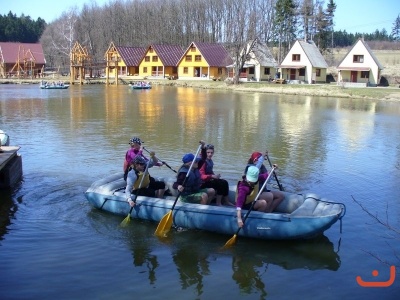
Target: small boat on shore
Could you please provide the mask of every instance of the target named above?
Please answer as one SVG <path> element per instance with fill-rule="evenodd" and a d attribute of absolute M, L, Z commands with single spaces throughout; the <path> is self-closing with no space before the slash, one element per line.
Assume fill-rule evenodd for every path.
<path fill-rule="evenodd" d="M 0 130 L 0 146 L 9 146 L 10 140 L 9 135 L 7 133 L 2 130 Z"/>
<path fill-rule="evenodd" d="M 273 240 L 310 238 L 320 235 L 344 216 L 346 209 L 344 204 L 331 202 L 320 198 L 314 194 L 303 195 L 284 192 L 285 198 L 273 213 L 267 213 L 252 211 L 249 215 L 244 226 L 238 235 L 251 238 Z M 236 207 L 226 206 L 206 205 L 185 203 L 178 201 L 173 211 L 173 226 L 180 228 L 195 229 L 231 235 L 237 231 Z M 126 201 L 124 190 L 126 185 L 122 173 L 117 173 L 94 182 L 84 194 L 90 203 L 95 208 L 126 217 L 130 210 L 130 206 Z M 177 196 L 176 191 L 172 187 L 175 178 L 161 179 L 165 181 L 168 190 L 165 199 L 138 196 L 135 206 L 131 213 L 131 217 L 150 221 L 159 222 L 165 214 L 169 213 Z M 229 196 L 232 202 L 235 196 L 236 186 L 231 184 Z M 247 210 L 242 210 L 244 215 Z"/>
<path fill-rule="evenodd" d="M 43 89 L 68 89 L 69 87 L 69 85 L 65 84 L 62 82 L 56 82 L 58 83 L 53 82 L 49 83 L 51 82 L 42 81 L 40 84 L 40 88 Z"/>
<path fill-rule="evenodd" d="M 131 89 L 151 89 L 152 87 L 150 83 L 148 82 L 135 82 L 137 83 L 129 84 L 129 85 Z"/>

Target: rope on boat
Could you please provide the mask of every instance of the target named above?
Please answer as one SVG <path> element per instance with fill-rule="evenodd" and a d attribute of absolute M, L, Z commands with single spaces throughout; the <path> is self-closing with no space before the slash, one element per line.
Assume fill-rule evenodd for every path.
<path fill-rule="evenodd" d="M 342 206 L 343 208 L 343 213 L 339 216 L 338 220 L 340 221 L 340 232 L 342 235 L 342 218 L 345 216 L 346 212 L 346 207 L 344 203 L 338 202 L 333 202 L 324 200 L 310 196 L 305 199 L 310 198 L 311 198 L 317 201 L 318 201 L 330 204 L 337 204 Z"/>

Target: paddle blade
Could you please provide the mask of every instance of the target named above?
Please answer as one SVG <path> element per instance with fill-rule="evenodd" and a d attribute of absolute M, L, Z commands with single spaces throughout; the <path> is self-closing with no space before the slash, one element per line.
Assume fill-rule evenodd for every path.
<path fill-rule="evenodd" d="M 170 211 L 161 219 L 159 224 L 154 234 L 160 237 L 165 237 L 168 232 L 169 232 L 172 225 L 173 218 L 172 217 L 172 211 Z"/>
<path fill-rule="evenodd" d="M 226 243 L 223 248 L 225 249 L 230 247 L 235 244 L 237 237 L 237 236 L 235 233 L 234 236 L 226 242 Z"/>
<path fill-rule="evenodd" d="M 130 214 L 127 215 L 127 216 L 120 224 L 121 227 L 126 227 L 130 222 Z"/>

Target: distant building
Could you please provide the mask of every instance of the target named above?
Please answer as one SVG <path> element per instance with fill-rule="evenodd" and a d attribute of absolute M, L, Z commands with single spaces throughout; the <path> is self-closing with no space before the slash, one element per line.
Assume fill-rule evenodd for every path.
<path fill-rule="evenodd" d="M 227 66 L 233 63 L 229 54 L 225 48 L 220 44 L 212 43 L 192 42 L 183 54 L 178 63 L 178 72 L 179 78 L 192 79 L 198 78 L 217 79 L 221 79 L 227 76 Z"/>
<path fill-rule="evenodd" d="M 109 47 L 105 54 L 105 57 L 108 63 L 107 69 L 110 76 L 115 77 L 117 75 L 128 76 L 139 75 L 139 65 L 144 56 L 146 52 L 146 47 L 135 47 L 115 46 L 112 41 Z"/>
<path fill-rule="evenodd" d="M 338 78 L 337 83 L 347 86 L 378 86 L 383 68 L 383 67 L 378 60 L 370 48 L 364 40 L 360 38 L 349 51 L 337 67 L 338 73 Z"/>
<path fill-rule="evenodd" d="M 240 72 L 239 79 L 242 81 L 266 81 L 270 80 L 274 78 L 275 71 L 277 67 L 277 63 L 275 59 L 271 53 L 267 45 L 257 39 L 257 41 L 253 49 L 249 52 L 250 42 L 246 47 L 246 52 L 248 52 L 248 58 L 245 62 L 242 69 Z M 230 72 L 230 77 L 234 77 L 234 64 L 227 67 Z"/>
<path fill-rule="evenodd" d="M 13 77 L 22 77 L 29 78 L 41 77 L 44 73 L 44 67 L 46 63 L 43 50 L 42 45 L 38 43 L 22 43 L 0 42 L 0 77 L 4 78 Z"/>
<path fill-rule="evenodd" d="M 140 76 L 149 77 L 161 77 L 161 78 L 173 76 L 175 77 L 178 76 L 178 72 L 177 67 L 179 60 L 182 55 L 184 51 L 181 46 L 173 45 L 159 45 L 155 44 L 149 46 L 146 51 L 145 54 L 140 63 L 139 74 Z"/>
<path fill-rule="evenodd" d="M 281 71 L 280 77 L 287 81 L 310 83 L 325 83 L 328 65 L 317 47 L 313 41 L 297 40 L 293 45 L 279 67 Z"/>

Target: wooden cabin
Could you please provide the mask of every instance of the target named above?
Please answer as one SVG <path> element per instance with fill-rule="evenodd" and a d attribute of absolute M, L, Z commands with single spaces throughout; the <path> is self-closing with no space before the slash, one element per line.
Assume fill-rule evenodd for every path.
<path fill-rule="evenodd" d="M 215 79 L 221 79 L 227 76 L 227 66 L 233 63 L 232 59 L 226 49 L 220 44 L 192 42 L 181 57 L 178 64 L 178 72 L 179 78 L 192 79 L 200 78 Z"/>
<path fill-rule="evenodd" d="M 146 48 L 142 47 L 138 47 L 116 46 L 112 41 L 105 54 L 106 66 L 106 84 L 109 84 L 109 78 L 111 77 L 115 78 L 115 84 L 118 84 L 118 76 L 139 76 L 139 66 L 140 62 L 144 56 Z"/>
<path fill-rule="evenodd" d="M 315 83 L 326 83 L 326 77 L 328 65 L 317 47 L 313 41 L 296 40 L 295 42 L 282 62 L 279 66 L 280 70 L 280 78 L 292 83 L 306 83 L 310 84 Z"/>
<path fill-rule="evenodd" d="M 338 78 L 337 83 L 346 86 L 358 86 L 362 87 L 369 86 L 378 86 L 383 68 L 383 67 L 363 38 L 360 38 L 352 47 L 337 67 L 338 73 Z"/>
<path fill-rule="evenodd" d="M 169 78 L 176 79 L 178 76 L 177 65 L 180 58 L 182 56 L 183 50 L 180 46 L 174 45 L 159 45 L 155 44 L 149 46 L 146 51 L 145 54 L 140 63 L 139 72 L 140 76 L 155 78 Z"/>
<path fill-rule="evenodd" d="M 22 43 L 4 42 L 0 42 L 0 77 L 5 78 L 9 78 L 13 77 L 18 78 L 38 78 L 43 76 L 46 62 L 43 50 L 42 45 L 38 43 Z"/>
<path fill-rule="evenodd" d="M 113 77 L 122 76 L 139 76 L 139 66 L 140 62 L 143 58 L 146 51 L 146 47 L 137 47 L 119 46 L 115 46 L 112 41 L 109 47 L 105 54 L 105 56 L 107 63 L 107 68 L 106 72 L 109 76 Z"/>

